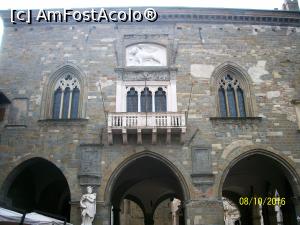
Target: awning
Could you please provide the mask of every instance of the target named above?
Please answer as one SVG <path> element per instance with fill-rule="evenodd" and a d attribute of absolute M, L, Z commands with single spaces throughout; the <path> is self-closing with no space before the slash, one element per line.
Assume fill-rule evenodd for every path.
<path fill-rule="evenodd" d="M 41 225 L 63 225 L 64 223 L 65 222 L 54 218 L 39 214 L 40 213 L 31 212 L 33 213 L 30 213 L 26 214 L 25 221 L 26 224 Z M 70 223 L 66 223 L 67 225 L 71 225 Z"/>
<path fill-rule="evenodd" d="M 64 221 L 60 220 L 50 217 L 49 217 L 35 212 L 27 213 L 24 221 L 24 224 L 33 225 L 63 225 L 64 223 Z M 2 225 L 2 222 L 7 222 L 19 224 L 22 218 L 23 214 L 10 210 L 3 208 L 0 207 L 0 222 Z M 65 224 L 69 225 L 71 225 L 73 224 L 67 223 Z"/>
<path fill-rule="evenodd" d="M 13 222 L 20 222 L 22 217 L 22 214 L 14 211 L 3 208 L 0 207 L 0 221 Z"/>

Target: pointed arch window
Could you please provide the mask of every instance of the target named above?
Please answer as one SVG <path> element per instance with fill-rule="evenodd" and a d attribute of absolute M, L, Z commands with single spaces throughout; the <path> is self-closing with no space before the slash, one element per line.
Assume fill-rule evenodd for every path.
<path fill-rule="evenodd" d="M 238 107 L 240 115 L 240 117 L 246 117 L 245 103 L 244 94 L 243 90 L 239 87 L 237 89 L 237 93 Z"/>
<path fill-rule="evenodd" d="M 166 112 L 167 110 L 166 97 L 166 93 L 160 86 L 157 91 L 155 93 L 155 111 L 158 112 Z"/>
<path fill-rule="evenodd" d="M 77 118 L 78 118 L 78 109 L 79 105 L 80 91 L 78 87 L 76 87 L 73 89 L 72 96 L 71 111 L 71 117 L 72 119 Z"/>
<path fill-rule="evenodd" d="M 152 92 L 148 90 L 150 89 L 147 87 L 145 87 L 143 91 L 141 93 L 141 112 L 152 112 Z"/>
<path fill-rule="evenodd" d="M 220 115 L 223 117 L 246 117 L 245 103 L 244 92 L 240 84 L 239 80 L 235 78 L 236 77 L 230 74 L 226 74 L 226 75 L 222 77 L 219 81 L 218 93 L 219 103 L 219 107 Z"/>
<path fill-rule="evenodd" d="M 62 90 L 63 89 L 59 88 L 55 90 L 54 95 L 53 111 L 53 119 L 59 119 L 60 117 L 61 100 L 62 94 Z"/>
<path fill-rule="evenodd" d="M 127 93 L 127 112 L 138 112 L 138 94 L 136 90 L 132 87 Z"/>
<path fill-rule="evenodd" d="M 226 104 L 225 91 L 223 87 L 219 87 L 218 96 L 219 94 L 219 98 L 220 104 L 219 102 L 220 108 L 220 113 L 221 117 L 227 117 L 227 111 Z"/>
<path fill-rule="evenodd" d="M 63 77 L 58 80 L 55 86 L 54 94 L 53 99 L 53 106 L 52 115 L 53 119 L 74 119 L 78 118 L 78 112 L 80 93 L 80 86 L 79 82 L 77 78 L 71 74 L 65 74 Z"/>

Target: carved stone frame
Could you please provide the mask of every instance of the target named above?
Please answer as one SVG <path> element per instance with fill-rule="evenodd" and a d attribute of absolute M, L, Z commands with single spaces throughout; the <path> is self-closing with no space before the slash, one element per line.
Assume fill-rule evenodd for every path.
<path fill-rule="evenodd" d="M 227 74 L 228 73 L 238 78 L 239 82 L 244 94 L 244 102 L 246 114 L 246 118 L 249 117 L 255 117 L 256 115 L 255 98 L 254 94 L 252 90 L 252 81 L 250 77 L 245 70 L 235 63 L 231 62 L 225 62 L 217 67 L 214 71 L 210 81 L 211 89 L 211 94 L 216 97 L 215 98 L 215 116 L 217 117 L 221 117 L 219 99 L 218 91 L 219 87 L 218 82 L 221 78 L 223 76 Z"/>
<path fill-rule="evenodd" d="M 191 148 L 192 164 L 192 171 L 191 175 L 192 181 L 195 186 L 200 189 L 205 190 L 213 185 L 214 181 L 214 176 L 212 172 L 212 164 L 211 151 L 211 147 L 207 146 L 194 146 Z M 194 161 L 196 158 L 196 152 L 198 151 L 205 151 L 207 152 L 208 160 L 208 166 L 207 170 L 199 171 L 198 172 L 195 168 L 195 164 L 200 162 Z"/>
<path fill-rule="evenodd" d="M 47 76 L 43 93 L 42 97 L 41 108 L 41 119 L 43 120 L 48 119 L 52 119 L 53 102 L 54 90 L 56 83 L 64 74 L 69 73 L 70 73 L 77 78 L 80 84 L 80 94 L 78 110 L 78 119 L 87 117 L 86 116 L 86 109 L 87 89 L 87 83 L 85 74 L 76 66 L 71 64 L 67 64 L 59 67 L 49 76 Z"/>
<path fill-rule="evenodd" d="M 167 60 L 167 66 L 144 66 L 130 67 L 132 71 L 133 70 L 138 70 L 142 71 L 154 69 L 154 70 L 170 68 L 170 67 L 174 67 L 176 57 L 177 53 L 177 49 L 178 45 L 176 40 L 172 39 L 169 38 L 168 34 L 145 34 L 143 35 L 123 35 L 123 36 L 122 40 L 119 40 L 115 42 L 115 52 L 117 60 L 117 67 L 120 68 L 125 68 L 126 70 L 126 48 L 129 46 L 137 44 L 147 44 L 147 43 L 151 44 L 160 45 L 166 48 Z"/>
<path fill-rule="evenodd" d="M 296 116 L 298 128 L 298 132 L 300 132 L 300 99 L 298 98 L 296 99 L 294 99 L 290 102 L 293 104 L 294 104 Z"/>
<path fill-rule="evenodd" d="M 176 79 L 177 69 L 175 66 L 175 61 L 177 53 L 177 41 L 171 38 L 170 38 L 168 34 L 147 34 L 135 35 L 124 34 L 122 39 L 115 41 L 115 53 L 117 61 L 117 68 L 115 68 L 117 75 L 116 102 L 116 111 L 125 111 L 123 106 L 121 110 L 118 105 L 124 106 L 124 98 L 122 101 L 122 94 L 123 96 L 122 88 L 125 82 L 136 82 L 138 83 L 142 81 L 146 83 L 148 81 L 168 81 L 170 84 L 170 95 L 173 96 L 172 103 L 172 108 L 170 105 L 169 110 L 172 111 L 177 111 L 176 83 Z M 137 44 L 147 44 L 145 43 L 160 45 L 166 48 L 167 60 L 167 66 L 130 66 L 126 67 L 126 47 Z"/>

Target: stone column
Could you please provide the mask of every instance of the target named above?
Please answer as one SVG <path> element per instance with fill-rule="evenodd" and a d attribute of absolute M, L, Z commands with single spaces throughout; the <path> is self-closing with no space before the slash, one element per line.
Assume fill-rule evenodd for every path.
<path fill-rule="evenodd" d="M 138 112 L 141 112 L 141 93 L 142 92 L 138 91 Z"/>
<path fill-rule="evenodd" d="M 261 221 L 260 223 L 261 218 L 259 205 L 255 204 L 252 204 L 252 224 L 255 225 L 261 225 Z"/>
<path fill-rule="evenodd" d="M 298 198 L 294 198 L 293 201 L 295 209 L 295 216 L 297 221 L 297 225 L 300 225 L 300 199 Z"/>
<path fill-rule="evenodd" d="M 157 142 L 157 130 L 158 129 L 154 128 L 152 130 L 152 144 L 156 144 Z"/>
<path fill-rule="evenodd" d="M 70 223 L 74 225 L 80 225 L 81 223 L 81 211 L 79 205 L 79 201 L 71 201 L 70 204 Z"/>
<path fill-rule="evenodd" d="M 264 221 L 264 225 L 270 225 L 269 217 L 268 206 L 267 205 L 263 205 L 262 208 L 262 213 Z"/>
<path fill-rule="evenodd" d="M 281 208 L 283 216 L 283 224 L 296 224 L 300 225 L 300 199 L 297 197 L 286 197 L 285 201 L 285 205 L 282 205 Z M 297 222 L 297 218 L 298 216 L 298 220 Z"/>
<path fill-rule="evenodd" d="M 96 207 L 97 212 L 95 218 L 93 222 L 93 225 L 110 225 L 111 213 L 111 206 L 109 205 L 105 205 L 104 202 L 97 202 L 97 209 Z"/>
<path fill-rule="evenodd" d="M 152 214 L 145 214 L 144 221 L 144 225 L 154 225 L 154 221 L 153 216 Z"/>
<path fill-rule="evenodd" d="M 269 206 L 268 208 L 269 212 L 269 219 L 270 225 L 277 225 L 277 213 L 275 211 L 275 206 L 271 205 L 273 206 Z"/>
<path fill-rule="evenodd" d="M 171 144 L 171 128 L 167 128 L 167 133 L 166 140 L 166 144 Z"/>
<path fill-rule="evenodd" d="M 155 112 L 155 90 L 153 90 L 151 91 L 152 95 L 152 112 Z"/>
<path fill-rule="evenodd" d="M 242 224 L 252 225 L 251 222 L 252 224 L 252 220 L 251 209 L 247 207 L 241 207 L 240 210 L 241 216 L 240 221 L 241 219 L 241 224 L 244 225 Z M 263 224 L 266 225 L 268 224 Z"/>
<path fill-rule="evenodd" d="M 137 129 L 137 144 L 142 144 L 142 133 L 141 129 Z"/>
<path fill-rule="evenodd" d="M 113 207 L 113 225 L 120 225 L 120 209 L 119 208 Z"/>

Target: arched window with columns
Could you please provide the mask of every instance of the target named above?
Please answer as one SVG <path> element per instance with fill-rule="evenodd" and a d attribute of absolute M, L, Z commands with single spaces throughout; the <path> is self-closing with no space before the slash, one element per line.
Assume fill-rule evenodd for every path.
<path fill-rule="evenodd" d="M 73 119 L 84 118 L 85 114 L 85 105 L 83 100 L 86 98 L 86 85 L 85 78 L 83 74 L 79 69 L 74 66 L 70 65 L 64 65 L 57 70 L 50 76 L 48 77 L 47 84 L 44 89 L 42 100 L 42 106 L 41 113 L 43 119 Z"/>
<path fill-rule="evenodd" d="M 152 112 L 152 93 L 149 89 L 148 87 L 145 87 L 143 91 L 141 93 L 141 112 Z"/>
<path fill-rule="evenodd" d="M 165 112 L 167 111 L 166 94 L 166 93 L 160 86 L 157 91 L 155 93 L 155 112 Z"/>
<path fill-rule="evenodd" d="M 53 102 L 53 119 L 76 119 L 78 115 L 78 104 L 80 92 L 80 85 L 77 78 L 73 76 L 71 75 L 73 74 L 67 74 L 58 80 L 55 88 Z"/>
<path fill-rule="evenodd" d="M 116 112 L 177 112 L 177 104 L 176 87 L 176 83 L 168 81 L 147 81 L 146 86 L 144 81 L 125 81 L 117 83 L 116 94 Z M 147 103 L 147 108 L 145 107 Z"/>
<path fill-rule="evenodd" d="M 237 65 L 230 62 L 228 62 L 223 64 L 216 68 L 213 74 L 211 82 L 211 88 L 216 98 L 216 117 L 231 117 L 235 118 L 244 117 L 255 117 L 254 106 L 254 98 L 252 94 L 251 87 L 251 80 L 247 73 L 241 68 Z"/>
<path fill-rule="evenodd" d="M 131 87 L 129 91 L 127 93 L 127 112 L 138 112 L 138 92 L 134 89 L 136 88 Z"/>

